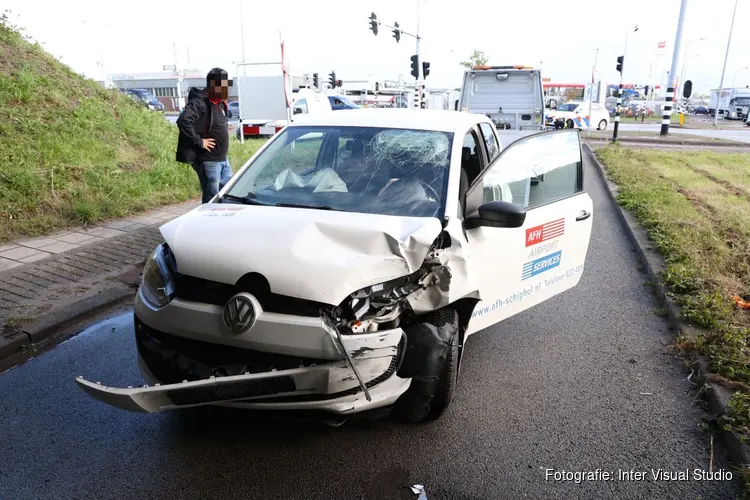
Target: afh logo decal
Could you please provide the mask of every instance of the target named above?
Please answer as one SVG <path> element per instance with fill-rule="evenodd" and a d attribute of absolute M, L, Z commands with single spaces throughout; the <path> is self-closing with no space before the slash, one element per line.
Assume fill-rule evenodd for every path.
<path fill-rule="evenodd" d="M 560 219 L 530 228 L 526 230 L 525 245 L 526 247 L 540 243 L 563 235 L 565 228 L 565 218 L 560 218 Z"/>

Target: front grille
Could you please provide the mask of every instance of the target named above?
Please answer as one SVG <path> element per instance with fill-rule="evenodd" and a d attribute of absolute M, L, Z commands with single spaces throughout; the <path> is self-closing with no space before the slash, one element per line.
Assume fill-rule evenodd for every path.
<path fill-rule="evenodd" d="M 327 363 L 328 360 L 309 358 L 257 351 L 179 337 L 158 331 L 147 326 L 136 317 L 134 321 L 136 342 L 138 351 L 149 370 L 161 383 L 178 383 L 185 380 L 192 381 L 207 379 L 212 376 L 228 376 L 248 373 L 266 373 L 274 369 L 285 370 Z"/>
<path fill-rule="evenodd" d="M 312 317 L 319 317 L 321 309 L 328 308 L 326 304 L 272 293 L 266 279 L 259 274 L 251 274 L 243 277 L 234 285 L 222 283 L 186 275 L 176 275 L 175 280 L 175 297 L 185 300 L 223 306 L 234 295 L 241 292 L 251 293 L 260 303 L 264 311 L 276 313 Z"/>
<path fill-rule="evenodd" d="M 173 384 L 188 381 L 204 380 L 212 376 L 228 376 L 248 373 L 266 373 L 273 369 L 283 370 L 329 363 L 329 360 L 291 356 L 239 348 L 179 337 L 161 332 L 146 325 L 135 316 L 135 333 L 137 349 L 144 363 L 153 376 L 163 384 Z M 350 389 L 333 394 L 315 394 L 273 397 L 274 394 L 294 391 L 282 377 L 271 380 L 276 385 L 260 385 L 255 381 L 225 387 L 199 388 L 189 391 L 176 389 L 168 394 L 176 405 L 187 405 L 196 402 L 224 401 L 230 399 L 269 395 L 256 401 L 291 402 L 325 401 L 359 393 L 361 389 L 358 385 Z M 397 351 L 385 373 L 364 384 L 369 389 L 391 377 L 400 368 L 406 340 L 404 336 L 398 346 Z"/>

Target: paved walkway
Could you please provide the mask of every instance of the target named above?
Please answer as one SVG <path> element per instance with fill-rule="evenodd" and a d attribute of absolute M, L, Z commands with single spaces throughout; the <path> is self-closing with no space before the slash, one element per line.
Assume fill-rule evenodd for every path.
<path fill-rule="evenodd" d="M 43 237 L 22 239 L 5 244 L 0 244 L 0 272 L 45 259 L 89 245 L 99 243 L 112 238 L 134 232 L 149 226 L 160 225 L 198 206 L 198 202 L 191 201 L 184 203 L 163 207 L 136 216 L 123 219 L 106 221 L 95 225 L 54 233 Z"/>
<path fill-rule="evenodd" d="M 124 282 L 131 285 L 137 276 L 124 280 L 121 276 L 135 273 L 158 244 L 163 241 L 159 228 L 162 224 L 187 212 L 199 205 L 199 201 L 191 201 L 147 212 L 135 217 L 108 221 L 92 226 L 69 230 L 38 238 L 23 239 L 0 246 L 0 359 L 5 346 L 20 344 L 24 326 L 43 316 L 49 317 L 63 308 L 70 307 L 89 297 L 103 294 Z"/>

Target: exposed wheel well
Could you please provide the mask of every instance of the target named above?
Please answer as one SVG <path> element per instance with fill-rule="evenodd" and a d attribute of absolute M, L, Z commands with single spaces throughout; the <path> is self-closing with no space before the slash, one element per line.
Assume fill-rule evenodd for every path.
<path fill-rule="evenodd" d="M 451 305 L 457 311 L 459 318 L 459 350 L 458 369 L 460 375 L 460 368 L 463 356 L 463 350 L 465 335 L 468 325 L 475 307 L 479 300 L 472 298 L 464 298 L 457 301 Z"/>

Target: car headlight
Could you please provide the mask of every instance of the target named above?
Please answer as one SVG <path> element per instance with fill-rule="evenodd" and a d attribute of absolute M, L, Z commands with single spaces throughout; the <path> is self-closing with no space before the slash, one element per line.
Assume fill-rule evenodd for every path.
<path fill-rule="evenodd" d="M 167 263 L 167 257 L 165 253 L 164 245 L 159 245 L 148 259 L 145 265 L 140 289 L 145 300 L 151 305 L 158 308 L 164 307 L 171 301 L 174 296 L 175 287 L 173 278 Z"/>
<path fill-rule="evenodd" d="M 154 105 L 150 104 L 149 104 L 146 106 L 150 109 L 154 109 Z"/>

